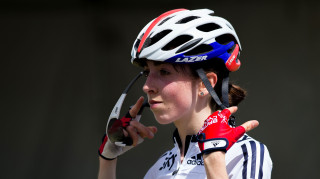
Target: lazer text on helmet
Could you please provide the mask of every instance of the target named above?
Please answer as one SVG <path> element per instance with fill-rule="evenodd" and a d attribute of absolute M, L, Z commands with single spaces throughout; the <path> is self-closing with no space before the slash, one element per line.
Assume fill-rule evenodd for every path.
<path fill-rule="evenodd" d="M 174 62 L 178 62 L 189 63 L 194 62 L 207 60 L 207 56 L 196 56 L 194 57 L 190 57 L 180 58 L 176 58 L 178 59 Z"/>

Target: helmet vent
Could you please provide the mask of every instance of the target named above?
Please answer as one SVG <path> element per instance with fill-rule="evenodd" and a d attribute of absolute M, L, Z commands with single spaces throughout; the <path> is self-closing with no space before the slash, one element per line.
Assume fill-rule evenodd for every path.
<path fill-rule="evenodd" d="M 139 37 L 134 45 L 135 50 L 137 50 L 141 41 L 142 38 L 144 34 L 145 33 L 141 34 L 141 36 Z"/>
<path fill-rule="evenodd" d="M 171 41 L 166 45 L 161 49 L 165 51 L 171 50 L 187 42 L 193 38 L 192 36 L 188 35 L 182 35 L 177 37 Z"/>
<path fill-rule="evenodd" d="M 175 16 L 170 16 L 172 17 L 168 17 L 161 21 L 158 25 L 159 26 L 160 26 L 167 21 L 173 17 Z"/>
<path fill-rule="evenodd" d="M 175 23 L 178 24 L 184 24 L 200 17 L 196 16 L 188 16 L 190 17 L 186 17 L 182 19 Z"/>
<path fill-rule="evenodd" d="M 137 50 L 141 41 L 142 40 L 138 39 L 137 40 L 134 46 L 134 49 Z"/>
<path fill-rule="evenodd" d="M 207 44 L 202 44 L 198 46 L 188 52 L 185 53 L 185 56 L 192 56 L 204 54 L 209 52 L 213 50 L 213 47 Z"/>
<path fill-rule="evenodd" d="M 199 39 L 195 39 L 185 44 L 178 50 L 177 51 L 176 53 L 180 53 L 180 52 L 184 51 L 193 47 L 197 44 L 203 39 L 201 38 L 197 38 Z"/>
<path fill-rule="evenodd" d="M 231 34 L 223 34 L 223 35 L 216 37 L 216 42 L 220 43 L 221 44 L 227 44 L 233 41 L 234 43 L 238 43 L 234 36 Z"/>
<path fill-rule="evenodd" d="M 214 23 L 208 23 L 206 24 L 201 25 L 195 28 L 197 28 L 197 29 L 204 32 L 208 32 L 219 29 L 222 27 Z"/>
<path fill-rule="evenodd" d="M 145 46 L 146 47 L 148 47 L 154 44 L 163 38 L 173 30 L 164 30 L 156 34 L 152 37 L 147 39 L 145 43 L 146 43 Z"/>

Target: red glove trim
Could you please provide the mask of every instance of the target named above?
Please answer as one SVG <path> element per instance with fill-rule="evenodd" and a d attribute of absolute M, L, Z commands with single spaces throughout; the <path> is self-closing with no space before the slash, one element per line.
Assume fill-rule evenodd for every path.
<path fill-rule="evenodd" d="M 200 130 L 197 137 L 199 147 L 202 153 L 209 153 L 215 151 L 225 151 L 225 152 L 230 149 L 233 144 L 245 133 L 245 131 L 244 127 L 240 126 L 239 126 L 235 128 L 229 125 L 229 118 L 231 114 L 231 112 L 227 109 L 223 109 L 225 110 L 215 112 L 206 119 L 203 126 Z"/>
<path fill-rule="evenodd" d="M 104 157 L 102 154 L 103 151 L 106 144 L 108 140 L 108 137 L 105 133 L 102 140 L 102 143 L 99 148 L 98 151 L 99 156 L 100 156 L 105 159 L 108 160 L 114 160 L 115 158 L 112 159 Z"/>

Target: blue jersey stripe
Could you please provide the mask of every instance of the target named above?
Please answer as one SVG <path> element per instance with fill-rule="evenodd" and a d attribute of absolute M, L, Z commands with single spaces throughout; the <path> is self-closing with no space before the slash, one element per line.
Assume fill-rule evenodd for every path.
<path fill-rule="evenodd" d="M 247 178 L 247 172 L 248 158 L 248 153 L 247 148 L 245 144 L 241 145 L 241 147 L 243 152 L 244 160 L 243 165 L 242 178 L 245 179 Z"/>
<path fill-rule="evenodd" d="M 256 143 L 257 142 L 251 141 L 250 142 L 252 153 L 251 169 L 251 173 L 250 177 L 252 178 L 255 178 L 256 164 Z"/>
<path fill-rule="evenodd" d="M 262 179 L 263 175 L 263 168 L 264 154 L 264 144 L 260 143 L 260 163 L 259 174 L 258 178 L 261 179 Z"/>

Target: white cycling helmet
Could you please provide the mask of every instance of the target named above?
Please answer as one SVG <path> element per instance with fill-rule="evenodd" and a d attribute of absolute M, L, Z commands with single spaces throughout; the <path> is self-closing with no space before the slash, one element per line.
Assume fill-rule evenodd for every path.
<path fill-rule="evenodd" d="M 145 59 L 173 63 L 194 63 L 214 59 L 222 59 L 229 71 L 236 71 L 240 66 L 240 62 L 238 58 L 241 48 L 240 42 L 234 29 L 228 21 L 220 17 L 212 16 L 213 11 L 208 9 L 191 10 L 183 9 L 176 9 L 164 13 L 150 22 L 142 29 L 134 43 L 131 53 L 132 58 L 131 62 L 134 63 L 139 61 L 139 59 Z"/>

